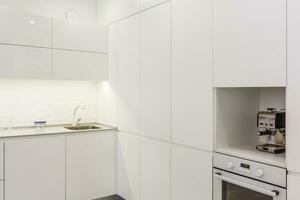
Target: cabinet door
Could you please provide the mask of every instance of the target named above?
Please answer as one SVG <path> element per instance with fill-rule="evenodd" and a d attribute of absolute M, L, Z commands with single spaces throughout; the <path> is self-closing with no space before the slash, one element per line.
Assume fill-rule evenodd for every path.
<path fill-rule="evenodd" d="M 300 179 L 300 176 L 298 175 L 288 175 L 287 180 L 287 189 L 288 187 L 287 194 L 287 200 L 298 200 L 299 198 Z"/>
<path fill-rule="evenodd" d="M 200 199 L 212 199 L 212 157 L 211 153 L 204 152 L 196 150 L 190 149 L 184 147 L 174 146 L 172 153 L 172 182 L 173 200 Z"/>
<path fill-rule="evenodd" d="M 142 139 L 141 142 L 141 200 L 170 200 L 171 196 L 170 192 L 171 190 L 171 148 L 169 144 L 148 139 Z"/>
<path fill-rule="evenodd" d="M 0 181 L 0 200 L 4 200 L 4 181 Z"/>
<path fill-rule="evenodd" d="M 118 179 L 117 177 L 118 187 L 118 194 L 122 197 L 128 200 L 140 200 L 140 140 L 137 136 L 131 135 L 121 132 L 118 133 L 117 148 L 117 171 Z"/>
<path fill-rule="evenodd" d="M 140 0 L 140 2 L 141 6 L 140 4 L 141 10 L 142 10 L 153 7 L 154 6 L 160 4 L 164 2 L 168 1 L 170 0 Z"/>
<path fill-rule="evenodd" d="M 4 143 L 2 140 L 0 143 L 0 181 L 3 180 L 4 180 Z M 1 190 L 1 186 L 0 184 L 0 188 Z M 1 194 L 0 192 L 0 196 L 1 198 Z"/>
<path fill-rule="evenodd" d="M 115 151 L 116 145 L 116 136 L 114 132 L 106 132 L 108 133 L 101 132 L 97 133 L 87 133 L 80 135 L 67 136 L 66 157 L 66 178 L 67 176 L 66 185 L 66 200 L 85 200 L 96 199 L 116 194 L 116 155 Z"/>
<path fill-rule="evenodd" d="M 300 37 L 299 39 L 300 29 L 299 25 L 300 21 L 300 1 L 294 0 L 290 0 L 288 4 L 288 28 L 289 26 L 288 36 L 288 82 L 286 94 L 287 120 L 287 156 L 287 166 L 288 170 L 294 171 L 300 173 L 299 147 L 300 133 L 299 118 L 300 106 L 299 108 L 300 94 L 299 64 L 300 62 Z"/>
<path fill-rule="evenodd" d="M 210 0 L 172 0 L 172 49 L 172 128 L 172 134 L 173 142 L 212 151 L 212 119 L 213 97 L 211 51 L 211 36 L 212 4 Z"/>
<path fill-rule="evenodd" d="M 0 43 L 8 44 L 27 45 L 32 46 L 47 47 L 51 47 L 51 27 L 52 25 L 51 18 L 47 18 L 39 16 L 24 14 L 13 12 L 1 10 L 0 15 Z"/>
<path fill-rule="evenodd" d="M 51 137 L 43 136 L 43 137 L 23 139 L 19 139 L 9 140 L 5 142 L 5 200 L 18 200 L 22 199 L 31 200 L 65 200 L 65 136 L 59 136 Z"/>
<path fill-rule="evenodd" d="M 5 78 L 51 78 L 51 50 L 49 49 L 29 47 L 18 46 L 8 45 L 0 45 L 0 77 Z"/>
<path fill-rule="evenodd" d="M 86 80 L 103 81 L 107 80 L 107 55 L 105 54 L 97 53 L 83 52 L 63 50 L 53 50 L 53 75 L 54 79 L 78 80 Z"/>
<path fill-rule="evenodd" d="M 214 0 L 214 85 L 217 87 L 249 87 L 272 86 L 286 86 L 286 1 L 282 0 Z"/>
<path fill-rule="evenodd" d="M 141 91 L 141 110 L 140 108 L 141 116 L 141 134 L 155 138 L 170 141 L 171 103 L 171 43 L 170 39 L 171 35 L 170 31 L 171 29 L 171 3 L 169 2 L 150 9 L 140 14 L 141 40 L 141 64 L 140 66 L 141 70 L 140 75 Z"/>
<path fill-rule="evenodd" d="M 139 117 L 140 79 L 140 44 L 139 21 L 137 16 L 133 16 L 120 22 L 118 25 L 118 51 L 117 88 L 118 99 L 117 118 L 117 122 L 119 130 L 124 131 L 135 133 L 139 133 Z"/>
<path fill-rule="evenodd" d="M 93 23 L 65 20 L 53 19 L 53 46 L 54 48 L 74 50 L 88 51 L 99 52 L 107 52 L 107 27 Z"/>

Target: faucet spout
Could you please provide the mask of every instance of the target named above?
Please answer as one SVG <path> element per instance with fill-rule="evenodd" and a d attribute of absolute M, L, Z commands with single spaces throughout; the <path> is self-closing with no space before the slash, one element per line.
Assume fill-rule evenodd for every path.
<path fill-rule="evenodd" d="M 73 114 L 73 124 L 71 125 L 75 126 L 79 125 L 78 124 L 81 120 L 81 118 L 77 118 L 77 114 L 80 109 L 84 110 L 86 108 L 84 106 L 80 105 L 79 105 L 75 107 Z"/>

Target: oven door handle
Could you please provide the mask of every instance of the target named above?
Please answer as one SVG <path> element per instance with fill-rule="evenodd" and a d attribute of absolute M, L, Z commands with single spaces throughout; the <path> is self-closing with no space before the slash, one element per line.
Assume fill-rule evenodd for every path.
<path fill-rule="evenodd" d="M 266 190 L 262 188 L 257 187 L 243 182 L 239 181 L 236 180 L 228 177 L 223 176 L 219 173 L 214 174 L 215 179 L 216 178 L 230 183 L 233 184 L 249 189 L 272 197 L 275 197 L 279 195 L 279 191 L 274 190 L 272 191 Z"/>

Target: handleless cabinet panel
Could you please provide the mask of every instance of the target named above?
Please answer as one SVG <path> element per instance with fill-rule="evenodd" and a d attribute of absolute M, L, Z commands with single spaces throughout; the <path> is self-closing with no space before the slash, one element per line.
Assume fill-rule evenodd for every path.
<path fill-rule="evenodd" d="M 0 181 L 4 179 L 4 144 L 1 140 L 0 145 Z M 2 196 L 1 190 L 3 186 L 3 185 L 1 186 L 0 184 L 0 200 L 1 200 L 1 196 Z"/>
<path fill-rule="evenodd" d="M 51 50 L 42 48 L 28 47 L 8 45 L 0 45 L 0 77 L 5 78 L 51 78 Z"/>
<path fill-rule="evenodd" d="M 107 80 L 107 54 L 83 52 L 64 50 L 53 50 L 53 79 L 78 80 L 86 80 L 103 81 Z"/>
<path fill-rule="evenodd" d="M 10 44 L 25 45 L 32 46 L 47 47 L 51 47 L 51 33 L 52 23 L 51 18 L 48 18 L 39 16 L 23 14 L 1 10 L 0 15 L 0 43 Z"/>
<path fill-rule="evenodd" d="M 286 92 L 287 122 L 287 155 L 286 153 L 287 161 L 287 167 L 289 171 L 294 171 L 300 173 L 299 147 L 300 136 L 299 115 L 300 109 L 299 105 L 300 99 L 300 82 L 299 75 L 300 69 L 299 65 L 300 61 L 300 39 L 299 37 L 300 33 L 300 29 L 299 25 L 300 21 L 300 1 L 296 0 L 289 0 L 288 7 L 288 28 L 289 26 L 288 35 L 288 83 Z"/>
<path fill-rule="evenodd" d="M 171 148 L 170 144 L 148 139 L 141 139 L 141 200 L 170 200 L 171 198 L 170 189 L 171 191 Z"/>
<path fill-rule="evenodd" d="M 178 146 L 174 146 L 172 152 L 172 184 L 173 200 L 199 199 L 212 199 L 212 154 L 210 153 Z"/>
<path fill-rule="evenodd" d="M 287 200 L 298 200 L 299 198 L 300 179 L 300 175 L 299 174 L 297 175 L 288 175 L 287 180 L 287 189 L 288 187 L 287 194 Z"/>
<path fill-rule="evenodd" d="M 115 132 L 103 132 L 96 133 L 87 133 L 67 136 L 66 143 L 66 164 L 67 168 L 66 173 L 67 180 L 66 181 L 66 200 L 81 200 L 96 199 L 116 194 L 116 155 L 115 151 L 116 147 L 116 136 Z"/>
<path fill-rule="evenodd" d="M 214 0 L 214 83 L 215 87 L 253 87 L 286 86 L 286 0 L 253 0 L 249 1 L 233 0 Z"/>
<path fill-rule="evenodd" d="M 5 200 L 18 200 L 22 199 L 31 200 L 65 200 L 65 136 L 42 136 L 44 137 L 13 139 L 5 142 Z"/>
<path fill-rule="evenodd" d="M 166 3 L 150 9 L 140 14 L 141 46 L 141 63 L 140 67 L 141 71 L 140 75 L 141 93 L 141 110 L 140 108 L 141 116 L 141 134 L 147 136 L 159 139 L 170 141 L 171 123 L 171 64 L 171 2 Z"/>
<path fill-rule="evenodd" d="M 120 22 L 118 25 L 118 42 L 117 61 L 118 65 L 117 70 L 117 92 L 118 96 L 117 117 L 117 122 L 119 130 L 134 133 L 139 133 L 139 122 L 140 88 L 140 40 L 139 25 L 139 21 L 137 16 L 133 16 Z"/>
<path fill-rule="evenodd" d="M 172 90 L 172 134 L 173 142 L 206 150 L 211 151 L 213 144 L 213 132 L 212 128 L 213 118 L 213 94 L 212 65 L 211 60 L 212 56 L 211 49 L 212 44 L 211 40 L 212 16 L 212 4 L 210 0 L 172 0 Z"/>
<path fill-rule="evenodd" d="M 0 200 L 4 200 L 4 181 L 0 181 Z"/>
<path fill-rule="evenodd" d="M 65 49 L 74 50 L 88 51 L 99 52 L 107 52 L 107 39 L 108 35 L 107 27 L 93 23 L 64 20 L 54 19 L 53 22 L 53 48 Z"/>
<path fill-rule="evenodd" d="M 140 141 L 139 137 L 121 132 L 118 133 L 117 148 L 117 168 L 118 182 L 117 180 L 118 188 L 118 194 L 122 197 L 129 200 L 140 200 Z"/>

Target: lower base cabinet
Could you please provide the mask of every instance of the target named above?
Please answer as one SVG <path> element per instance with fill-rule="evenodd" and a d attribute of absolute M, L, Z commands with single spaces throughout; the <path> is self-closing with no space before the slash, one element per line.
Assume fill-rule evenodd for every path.
<path fill-rule="evenodd" d="M 212 200 L 212 154 L 210 153 L 178 146 L 174 146 L 172 152 L 172 200 L 187 200 L 191 199 Z"/>
<path fill-rule="evenodd" d="M 65 200 L 65 136 L 42 136 L 44 137 L 12 139 L 5 141 L 5 200 Z"/>
<path fill-rule="evenodd" d="M 299 200 L 299 196 L 300 182 L 300 175 L 296 176 L 298 175 L 288 175 L 287 182 L 287 200 Z"/>
<path fill-rule="evenodd" d="M 66 200 L 90 200 L 110 196 L 116 194 L 116 155 L 116 134 L 112 132 L 95 133 L 86 133 L 67 136 L 66 141 Z"/>
<path fill-rule="evenodd" d="M 0 200 L 4 200 L 4 181 L 0 181 Z"/>

